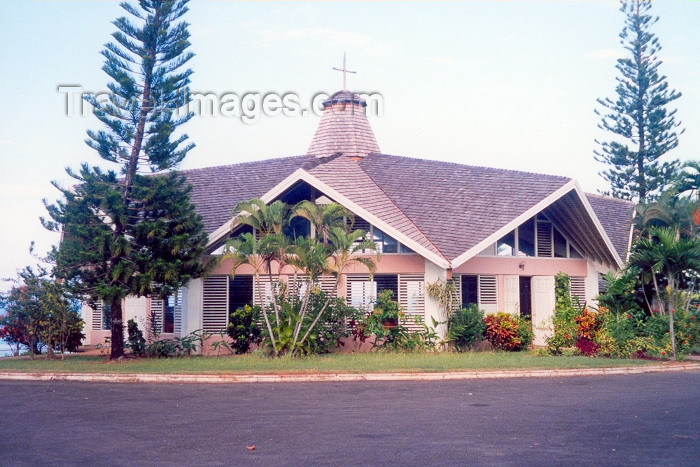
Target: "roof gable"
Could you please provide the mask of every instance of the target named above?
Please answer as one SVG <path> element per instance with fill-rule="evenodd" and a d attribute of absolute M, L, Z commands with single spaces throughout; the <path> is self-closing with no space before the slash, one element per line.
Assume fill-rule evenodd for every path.
<path fill-rule="evenodd" d="M 632 223 L 634 215 L 635 202 L 594 194 L 585 194 L 594 211 L 611 240 L 618 254 L 622 260 L 626 262 L 628 258 L 631 245 L 632 235 Z"/>
<path fill-rule="evenodd" d="M 192 170 L 182 172 L 193 185 L 192 200 L 203 219 L 212 244 L 229 233 L 233 223 L 231 210 L 239 203 L 256 197 L 271 202 L 302 180 L 378 227 L 410 248 L 443 267 L 456 267 L 541 210 L 554 219 L 558 228 L 590 256 L 603 263 L 620 266 L 628 248 L 632 206 L 629 202 L 592 195 L 584 196 L 577 184 L 570 178 L 377 154 L 357 161 L 345 156 L 321 159 L 308 155 Z"/>
<path fill-rule="evenodd" d="M 231 219 L 232 209 L 239 203 L 261 196 L 278 184 L 295 170 L 301 167 L 308 167 L 319 162 L 315 157 L 305 155 L 220 166 L 210 167 L 199 169 L 185 170 L 180 172 L 192 184 L 191 199 L 197 211 L 202 217 L 206 232 L 210 235 Z"/>
<path fill-rule="evenodd" d="M 571 181 L 565 177 L 554 176 L 499 169 L 470 166 L 452 163 L 385 155 L 374 155 L 363 159 L 358 163 L 371 178 L 444 255 L 451 261 L 478 245 L 490 236 L 508 225 Z"/>

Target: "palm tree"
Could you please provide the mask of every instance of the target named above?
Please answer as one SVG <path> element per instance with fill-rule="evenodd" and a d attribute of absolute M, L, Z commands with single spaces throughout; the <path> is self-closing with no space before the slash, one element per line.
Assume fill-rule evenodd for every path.
<path fill-rule="evenodd" d="M 254 271 L 254 279 L 258 293 L 258 299 L 259 303 L 264 303 L 263 291 L 261 285 L 260 277 L 263 272 L 265 267 L 269 264 L 268 259 L 268 252 L 264 241 L 261 249 L 261 245 L 256 241 L 255 234 L 248 232 L 231 239 L 226 242 L 222 259 L 228 259 L 232 260 L 232 275 L 234 275 L 238 267 L 245 264 L 250 265 Z M 263 312 L 262 314 L 270 336 L 274 336 L 270 322 L 267 313 Z M 275 339 L 272 339 L 273 352 L 276 356 L 278 352 Z M 276 326 L 279 330 L 279 316 L 277 313 L 276 317 L 277 319 Z"/>
<path fill-rule="evenodd" d="M 360 256 L 364 249 L 376 251 L 376 244 L 371 240 L 367 239 L 367 233 L 360 228 L 349 233 L 344 226 L 331 226 L 328 230 L 328 245 L 324 245 L 324 250 L 325 257 L 323 261 L 324 267 L 316 267 L 320 277 L 329 273 L 335 278 L 333 289 L 336 290 L 343 272 L 349 267 L 358 264 L 365 265 L 372 275 L 377 265 L 373 258 L 366 256 Z M 327 308 L 332 298 L 330 294 L 299 342 L 301 344 L 306 340 Z M 303 261 L 298 265 L 313 270 L 315 263 L 305 263 Z M 379 253 L 376 253 L 376 260 L 379 261 Z M 310 286 L 307 290 L 307 296 L 310 292 Z"/>
<path fill-rule="evenodd" d="M 672 302 L 672 298 L 683 276 L 688 273 L 697 274 L 700 270 L 700 239 L 696 237 L 678 237 L 677 230 L 672 227 L 650 227 L 648 236 L 640 238 L 634 247 L 627 267 L 634 267 L 641 271 L 647 271 L 651 272 L 654 288 L 659 299 L 662 313 L 667 313 L 669 317 L 669 328 L 672 351 L 672 357 L 675 361 L 676 355 Z M 661 275 L 666 278 L 667 284 L 664 295 L 660 289 L 657 275 Z"/>
<path fill-rule="evenodd" d="M 346 231 L 345 219 L 353 217 L 347 209 L 334 203 L 318 206 L 308 201 L 301 202 L 291 211 L 285 203 L 276 201 L 267 206 L 261 199 L 254 199 L 237 206 L 234 211 L 239 223 L 254 228 L 254 233 L 245 233 L 227 242 L 224 257 L 232 260 L 233 271 L 244 263 L 252 266 L 259 295 L 258 300 L 263 301 L 260 274 L 267 273 L 272 284 L 272 266 L 276 262 L 279 270 L 288 265 L 306 275 L 307 287 L 299 307 L 288 307 L 294 310 L 295 316 L 289 316 L 289 325 L 293 325 L 292 338 L 288 348 L 292 357 L 305 342 L 332 301 L 331 293 L 326 297 L 324 302 L 313 317 L 309 315 L 311 308 L 310 299 L 316 285 L 328 276 L 334 277 L 334 290 L 338 287 L 339 279 L 346 268 L 354 264 L 363 264 L 373 273 L 376 262 L 370 257 L 357 255 L 364 250 L 376 248 L 375 243 L 367 239 L 365 230 Z M 292 242 L 284 233 L 284 226 L 289 224 L 290 215 L 308 219 L 314 226 L 318 237 L 298 237 Z M 275 317 L 274 330 L 266 312 L 262 313 L 270 336 L 274 355 L 281 353 L 282 333 L 277 295 L 274 290 L 272 294 Z M 256 239 L 256 232 L 260 232 L 260 238 Z M 311 318 L 311 323 L 304 329 Z"/>
<path fill-rule="evenodd" d="M 676 189 L 679 194 L 687 193 L 690 198 L 694 196 L 700 200 L 700 161 L 695 161 L 688 161 L 683 164 L 682 168 L 683 170 L 679 173 L 676 185 Z"/>
<path fill-rule="evenodd" d="M 272 277 L 272 264 L 277 261 L 279 271 L 284 267 L 289 253 L 289 242 L 283 233 L 283 229 L 289 222 L 289 208 L 287 204 L 278 200 L 268 205 L 262 199 L 256 198 L 239 204 L 233 209 L 232 214 L 237 219 L 238 224 L 252 227 L 253 233 L 245 233 L 237 238 L 228 241 L 225 248 L 224 258 L 229 258 L 233 260 L 234 267 L 232 271 L 242 264 L 250 264 L 254 270 L 254 278 L 258 292 L 260 304 L 264 303 L 260 277 L 262 271 L 267 273 L 272 289 L 272 302 L 275 319 L 275 326 L 279 334 L 280 324 L 279 307 Z M 271 337 L 273 335 L 267 314 L 262 312 Z M 278 351 L 274 339 L 272 339 L 273 352 L 277 355 Z"/>
<path fill-rule="evenodd" d="M 661 195 L 658 201 L 647 204 L 639 204 L 636 208 L 636 215 L 634 220 L 635 228 L 638 237 L 648 236 L 649 229 L 652 227 L 673 227 L 676 232 L 676 236 L 680 238 L 681 235 L 692 236 L 696 235 L 696 229 L 695 212 L 700 209 L 700 202 L 686 197 L 678 197 L 676 192 L 668 191 Z"/>
<path fill-rule="evenodd" d="M 262 199 L 256 198 L 246 202 L 240 203 L 233 209 L 232 213 L 234 217 L 238 217 L 238 223 L 252 227 L 255 231 L 259 232 L 261 237 L 271 234 L 281 234 L 284 227 L 288 224 L 289 218 L 289 208 L 287 204 L 278 200 L 268 205 Z"/>
<path fill-rule="evenodd" d="M 300 217 L 306 219 L 314 226 L 316 237 L 321 239 L 324 245 L 328 245 L 329 241 L 329 231 L 331 227 L 344 225 L 346 219 L 352 219 L 353 215 L 348 209 L 336 203 L 332 203 L 319 205 L 307 200 L 298 203 L 292 210 L 291 218 Z"/>

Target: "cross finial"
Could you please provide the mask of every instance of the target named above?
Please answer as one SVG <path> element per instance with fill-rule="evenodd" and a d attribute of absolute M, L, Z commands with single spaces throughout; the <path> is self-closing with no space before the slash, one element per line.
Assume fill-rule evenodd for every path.
<path fill-rule="evenodd" d="M 346 54 L 344 51 L 343 60 L 343 67 L 342 69 L 333 67 L 334 70 L 343 72 L 343 90 L 347 90 L 346 83 L 346 73 L 351 73 L 356 74 L 356 71 L 351 71 L 346 69 Z"/>

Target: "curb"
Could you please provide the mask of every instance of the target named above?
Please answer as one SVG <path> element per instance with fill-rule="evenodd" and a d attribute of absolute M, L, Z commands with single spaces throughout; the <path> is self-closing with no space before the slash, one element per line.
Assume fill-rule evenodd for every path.
<path fill-rule="evenodd" d="M 194 375 L 184 374 L 174 375 L 152 374 L 60 373 L 38 373 L 0 372 L 0 380 L 105 382 L 118 383 L 178 383 L 183 384 L 198 383 L 212 384 L 330 382 L 380 381 L 434 381 L 513 378 L 558 377 L 644 374 L 649 373 L 688 371 L 700 371 L 700 363 L 678 363 L 680 364 L 608 368 L 567 369 L 551 370 L 500 370 L 447 372 L 441 373 L 366 373 L 362 374 L 342 373 L 280 374 L 258 374 Z"/>

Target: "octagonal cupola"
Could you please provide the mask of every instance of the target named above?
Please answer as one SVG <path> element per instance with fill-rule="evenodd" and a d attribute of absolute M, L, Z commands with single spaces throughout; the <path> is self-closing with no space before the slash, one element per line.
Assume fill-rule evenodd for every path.
<path fill-rule="evenodd" d="M 323 104 L 324 109 L 321 119 L 308 150 L 308 154 L 321 158 L 341 154 L 350 157 L 357 157 L 361 158 L 374 153 L 381 153 L 366 114 L 367 102 L 357 94 L 343 89 L 329 97 Z"/>

